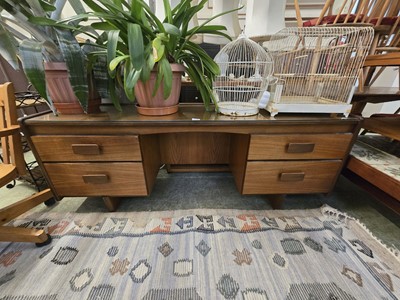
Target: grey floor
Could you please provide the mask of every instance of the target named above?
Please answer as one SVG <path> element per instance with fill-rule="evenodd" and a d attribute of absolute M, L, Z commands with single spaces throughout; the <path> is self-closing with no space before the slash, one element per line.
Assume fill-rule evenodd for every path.
<path fill-rule="evenodd" d="M 249 210 L 265 210 L 272 209 L 265 195 L 241 196 L 236 189 L 232 175 L 228 173 L 168 173 L 164 170 L 161 170 L 151 195 L 147 197 L 140 197 L 124 198 L 117 211 L 156 211 L 182 209 L 207 208 L 225 208 Z M 338 209 L 358 219 L 379 239 L 388 246 L 400 249 L 400 217 L 381 205 L 370 195 L 343 177 L 340 177 L 333 191 L 328 195 L 319 194 L 305 195 L 286 195 L 282 209 L 299 209 L 318 208 L 325 204 Z M 75 212 L 79 213 L 94 212 L 107 212 L 101 197 L 77 198 L 65 198 L 51 207 L 47 207 L 43 204 L 37 207 L 32 211 Z M 18 182 L 17 186 L 12 189 L 8 189 L 4 187 L 0 189 L 0 205 L 10 203 L 22 195 L 32 193 L 33 187 L 25 182 Z"/>

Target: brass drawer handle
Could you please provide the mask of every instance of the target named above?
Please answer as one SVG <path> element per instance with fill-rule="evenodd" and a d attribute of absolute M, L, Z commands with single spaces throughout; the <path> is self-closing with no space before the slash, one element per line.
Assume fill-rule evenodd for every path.
<path fill-rule="evenodd" d="M 72 144 L 72 149 L 74 154 L 87 155 L 99 155 L 100 153 L 100 146 L 97 144 Z"/>
<path fill-rule="evenodd" d="M 293 172 L 289 173 L 281 173 L 280 176 L 280 181 L 287 182 L 292 182 L 303 181 L 305 176 L 305 173 L 303 172 Z"/>
<path fill-rule="evenodd" d="M 315 143 L 289 143 L 287 148 L 287 152 L 290 153 L 310 153 L 314 151 Z"/>
<path fill-rule="evenodd" d="M 103 184 L 109 182 L 109 179 L 108 175 L 104 174 L 92 174 L 88 175 L 82 175 L 83 180 L 85 183 L 94 184 Z"/>

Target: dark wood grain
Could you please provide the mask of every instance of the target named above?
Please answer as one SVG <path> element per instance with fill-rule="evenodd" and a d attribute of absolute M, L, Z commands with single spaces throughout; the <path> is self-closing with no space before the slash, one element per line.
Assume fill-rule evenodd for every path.
<path fill-rule="evenodd" d="M 233 175 L 238 191 L 244 194 L 272 194 L 328 192 L 333 187 L 345 159 L 353 142 L 353 137 L 358 131 L 361 118 L 356 116 L 344 117 L 326 114 L 280 114 L 272 118 L 266 111 L 261 111 L 258 115 L 246 117 L 231 117 L 205 111 L 202 105 L 181 105 L 178 113 L 169 116 L 153 117 L 138 115 L 132 106 L 125 106 L 121 113 L 110 107 L 102 107 L 103 113 L 84 115 L 62 115 L 42 114 L 21 119 L 24 130 L 39 158 L 39 164 L 43 166 L 50 185 L 58 198 L 65 196 L 99 196 L 112 197 L 146 195 L 150 194 L 161 165 L 168 164 L 169 170 L 188 171 L 208 171 L 212 165 L 214 170 L 225 171 L 227 165 Z M 92 145 L 99 145 L 100 154 L 75 154 L 71 145 Z M 101 178 L 95 182 L 85 183 L 81 176 L 93 176 Z M 299 174 L 304 174 L 304 180 L 300 180 Z M 47 150 L 50 144 L 53 150 Z"/>

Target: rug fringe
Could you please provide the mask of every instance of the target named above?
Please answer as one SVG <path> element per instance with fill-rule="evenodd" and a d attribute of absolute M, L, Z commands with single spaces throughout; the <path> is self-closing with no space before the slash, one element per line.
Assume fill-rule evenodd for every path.
<path fill-rule="evenodd" d="M 368 234 L 371 237 L 382 247 L 388 251 L 396 260 L 400 262 L 400 250 L 395 247 L 394 245 L 390 246 L 389 246 L 371 232 L 366 225 L 363 224 L 360 220 L 349 215 L 348 214 L 331 207 L 330 206 L 325 204 L 321 208 L 321 213 L 324 215 L 334 219 L 340 222 L 344 222 L 348 223 L 348 221 L 350 221 L 354 222 L 359 226 L 365 230 Z"/>

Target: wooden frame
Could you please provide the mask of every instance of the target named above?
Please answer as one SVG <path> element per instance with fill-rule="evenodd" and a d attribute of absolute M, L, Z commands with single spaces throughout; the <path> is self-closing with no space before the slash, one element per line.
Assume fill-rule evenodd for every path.
<path fill-rule="evenodd" d="M 0 164 L 0 187 L 5 185 L 14 180 L 25 173 L 26 169 L 23 155 L 20 132 L 17 120 L 17 115 L 16 104 L 13 85 L 10 83 L 0 85 L 0 132 L 3 160 Z M 25 242 L 33 242 L 40 246 L 48 244 L 51 240 L 50 236 L 42 229 L 18 228 L 4 225 L 13 219 L 40 204 L 51 199 L 53 195 L 50 189 L 46 189 L 34 194 L 19 201 L 6 206 L 0 209 L 0 241 Z"/>

